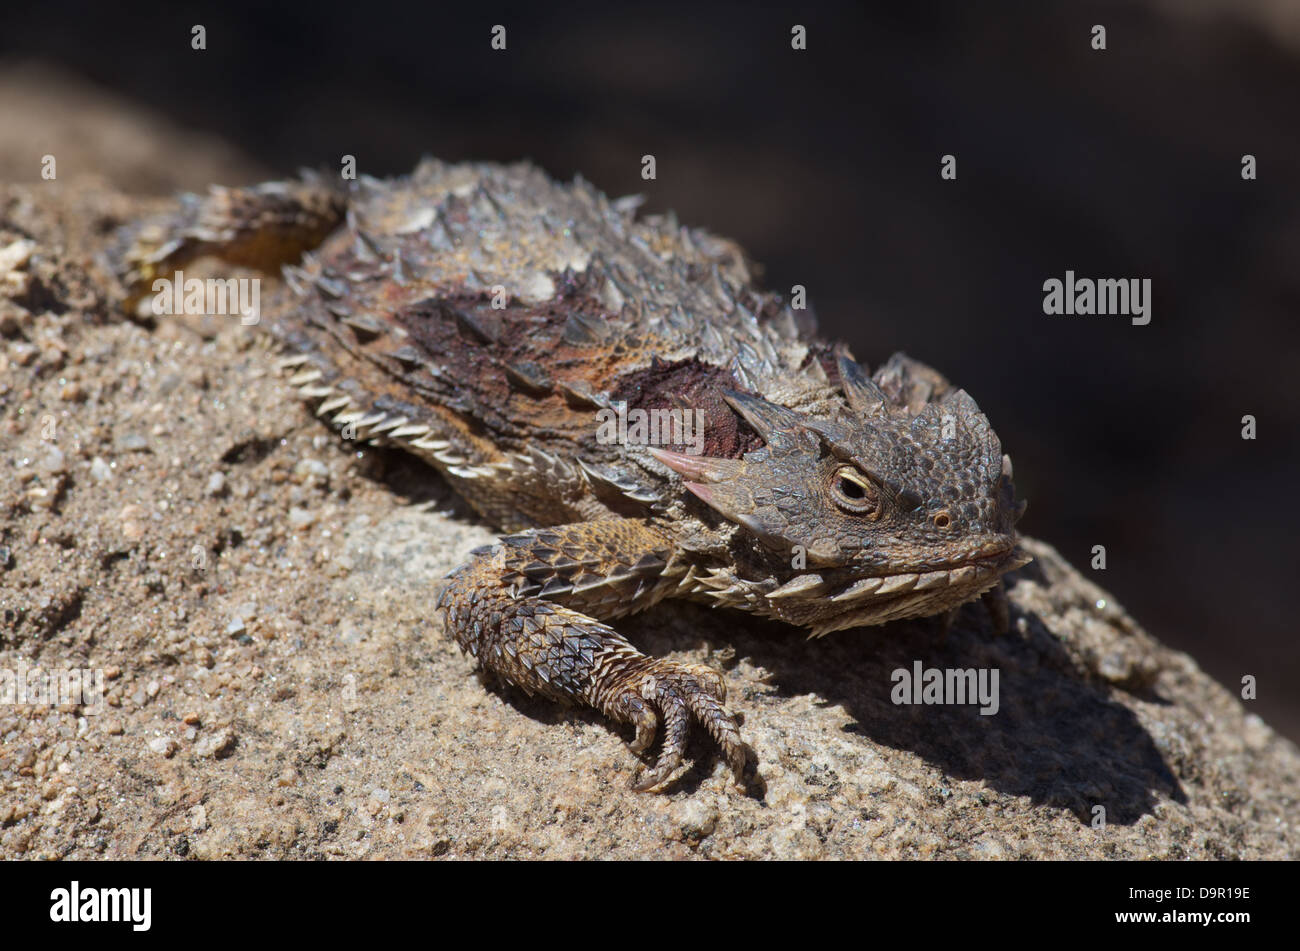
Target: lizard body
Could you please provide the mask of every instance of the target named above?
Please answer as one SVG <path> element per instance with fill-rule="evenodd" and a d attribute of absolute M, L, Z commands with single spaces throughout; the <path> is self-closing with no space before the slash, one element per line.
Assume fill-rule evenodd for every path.
<path fill-rule="evenodd" d="M 819 340 L 809 318 L 757 287 L 752 267 L 736 244 L 661 216 L 637 217 L 635 200 L 611 201 L 584 181 L 559 185 L 530 165 L 446 164 L 426 159 L 410 176 L 333 186 L 318 177 L 187 197 L 173 216 L 130 229 L 122 268 L 137 296 L 155 278 L 203 255 L 283 273 L 290 291 L 265 321 L 287 350 L 290 380 L 321 416 L 361 438 L 396 444 L 430 462 L 484 518 L 509 534 L 450 574 L 437 602 L 451 634 L 481 664 L 531 693 L 588 705 L 635 729 L 634 751 L 645 752 L 660 738 L 660 754 L 633 782 L 640 790 L 662 787 L 679 765 L 692 719 L 704 725 L 739 775 L 747 753 L 716 670 L 644 656 L 607 622 L 667 598 L 689 598 L 785 621 L 817 634 L 902 618 L 946 614 L 972 598 L 1000 593 L 1000 575 L 1025 563 L 1014 527 L 1019 516 L 1009 459 L 976 403 L 930 368 L 898 353 L 869 376 L 844 347 Z M 639 412 L 664 424 L 661 430 L 606 429 L 601 424 Z"/>

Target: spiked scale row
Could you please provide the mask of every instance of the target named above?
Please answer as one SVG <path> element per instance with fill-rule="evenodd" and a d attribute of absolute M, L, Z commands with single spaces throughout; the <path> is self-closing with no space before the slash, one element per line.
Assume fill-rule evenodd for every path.
<path fill-rule="evenodd" d="M 1009 562 L 1000 561 L 983 564 L 968 564 L 958 568 L 863 578 L 836 589 L 837 582 L 830 581 L 816 573 L 800 574 L 790 581 L 765 594 L 770 601 L 794 597 L 824 596 L 834 603 L 854 602 L 866 598 L 875 598 L 915 591 L 928 591 L 945 588 L 960 588 L 969 586 L 983 575 L 993 577 L 1028 563 L 1028 556 L 1018 555 Z"/>
<path fill-rule="evenodd" d="M 478 478 L 495 474 L 497 467 L 468 465 L 469 460 L 454 450 L 451 440 L 437 438 L 432 427 L 422 423 L 413 423 L 409 417 L 376 410 L 369 411 L 356 408 L 356 400 L 352 395 L 340 392 L 338 387 L 320 384 L 324 374 L 318 369 L 312 368 L 295 373 L 287 381 L 307 401 L 319 401 L 315 413 L 338 428 L 353 427 L 357 440 L 377 444 L 381 439 L 397 442 L 435 461 L 449 472 L 463 478 Z M 281 371 L 295 370 L 311 358 L 307 355 L 296 355 L 278 361 Z"/>

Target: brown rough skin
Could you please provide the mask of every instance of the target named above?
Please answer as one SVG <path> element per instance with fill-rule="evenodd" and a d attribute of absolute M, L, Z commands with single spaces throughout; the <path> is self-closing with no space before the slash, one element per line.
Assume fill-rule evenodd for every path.
<path fill-rule="evenodd" d="M 986 593 L 1000 628 L 1007 624 L 999 576 L 1027 562 L 1013 528 L 1021 512 L 999 440 L 973 400 L 923 364 L 897 353 L 870 378 L 842 346 L 829 347 L 778 296 L 756 289 L 745 257 L 733 244 L 661 217 L 636 218 L 634 201 L 611 202 L 582 181 L 560 186 L 529 165 L 451 165 L 425 160 L 409 177 L 341 186 L 313 177 L 187 197 L 176 213 L 124 231 L 122 269 L 138 305 L 154 284 L 200 256 L 283 272 L 294 294 L 262 317 L 290 351 L 291 382 L 348 436 L 397 443 L 432 463 L 479 513 L 510 535 L 451 574 L 438 602 L 451 633 L 484 667 L 531 693 L 589 706 L 635 728 L 635 752 L 662 740 L 659 756 L 633 783 L 638 790 L 661 787 L 680 765 L 692 717 L 705 726 L 740 779 L 748 756 L 716 670 L 646 657 L 606 622 L 673 596 L 705 601 L 808 627 L 814 634 L 948 612 Z M 603 438 L 599 421 L 624 411 L 698 414 L 702 442 L 690 453 L 688 432 Z"/>

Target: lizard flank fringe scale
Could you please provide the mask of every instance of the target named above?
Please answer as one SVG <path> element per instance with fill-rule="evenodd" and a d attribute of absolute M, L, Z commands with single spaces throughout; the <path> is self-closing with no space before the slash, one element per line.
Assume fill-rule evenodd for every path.
<path fill-rule="evenodd" d="M 637 198 L 611 201 L 583 180 L 558 185 L 532 165 L 448 164 L 426 159 L 408 177 L 340 183 L 316 176 L 183 198 L 174 214 L 127 229 L 117 264 L 134 302 L 160 277 L 201 256 L 282 274 L 288 288 L 261 318 L 288 351 L 289 381 L 324 419 L 365 439 L 399 446 L 431 464 L 478 513 L 507 534 L 448 576 L 437 602 L 449 632 L 481 665 L 530 693 L 588 706 L 635 730 L 632 749 L 649 757 L 632 785 L 645 790 L 663 787 L 680 765 L 692 720 L 706 728 L 739 779 L 749 756 L 717 670 L 646 656 L 609 623 L 668 598 L 686 598 L 800 625 L 815 635 L 903 618 L 946 615 L 982 594 L 999 627 L 1007 625 L 1000 576 L 1030 560 L 1017 547 L 1018 516 L 1010 461 L 974 400 L 931 368 L 897 353 L 870 375 L 844 347 L 819 340 L 809 318 L 755 285 L 752 266 L 736 244 L 662 216 L 637 217 Z M 670 425 L 660 446 L 597 438 L 600 411 L 659 411 L 661 420 L 701 420 L 703 451 Z"/>

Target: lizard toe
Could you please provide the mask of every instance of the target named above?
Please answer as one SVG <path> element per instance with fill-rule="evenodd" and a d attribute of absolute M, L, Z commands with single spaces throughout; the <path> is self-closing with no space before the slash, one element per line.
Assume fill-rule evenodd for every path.
<path fill-rule="evenodd" d="M 680 764 L 684 754 L 692 717 L 701 724 L 720 747 L 734 774 L 739 778 L 748 757 L 736 720 L 723 706 L 726 692 L 724 678 L 711 668 L 695 665 L 682 665 L 664 662 L 647 671 L 637 686 L 630 688 L 657 710 L 662 736 L 661 750 L 654 765 L 633 778 L 631 787 L 638 791 L 649 791 L 665 783 Z M 638 737 L 632 748 L 639 752 L 648 748 L 649 743 L 642 744 L 643 734 L 638 724 Z"/>
<path fill-rule="evenodd" d="M 629 695 L 624 705 L 626 718 L 633 723 L 636 734 L 631 746 L 632 751 L 639 754 L 646 751 L 653 745 L 659 726 L 659 718 L 654 709 L 640 697 Z"/>

